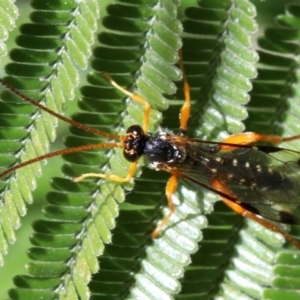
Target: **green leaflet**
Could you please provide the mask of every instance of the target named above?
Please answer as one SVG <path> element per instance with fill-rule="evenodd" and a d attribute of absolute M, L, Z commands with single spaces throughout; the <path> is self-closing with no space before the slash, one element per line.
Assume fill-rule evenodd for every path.
<path fill-rule="evenodd" d="M 150 121 L 150 131 L 156 130 L 159 123 L 177 133 L 178 129 L 178 115 L 183 97 L 180 71 L 176 66 L 178 49 L 183 45 L 185 68 L 192 90 L 192 118 L 189 125 L 189 135 L 209 139 L 222 139 L 229 133 L 239 132 L 244 129 L 270 133 L 270 122 L 282 124 L 287 136 L 297 133 L 297 92 L 293 72 L 297 69 L 289 67 L 293 59 L 260 51 L 260 62 L 266 66 L 276 66 L 275 71 L 255 65 L 258 57 L 253 49 L 252 34 L 256 32 L 255 6 L 246 1 L 201 1 L 201 5 L 192 5 L 187 1 L 148 0 L 114 1 L 114 5 L 109 5 L 111 1 L 36 1 L 30 23 L 21 25 L 21 34 L 17 39 L 18 48 L 11 52 L 13 63 L 7 65 L 8 81 L 34 98 L 43 101 L 54 111 L 65 111 L 65 98 L 78 98 L 80 111 L 76 108 L 75 120 L 112 133 L 123 133 L 127 126 L 142 122 L 141 106 L 130 101 L 109 85 L 99 72 L 108 71 L 119 84 L 144 96 L 153 106 Z M 83 152 L 64 156 L 63 178 L 58 168 L 43 211 L 44 218 L 35 222 L 26 274 L 17 276 L 14 280 L 15 288 L 10 291 L 10 298 L 79 299 L 97 298 L 104 299 L 168 299 L 172 298 L 219 299 L 265 299 L 297 299 L 298 262 L 293 251 L 277 252 L 283 242 L 281 237 L 239 217 L 219 203 L 213 208 L 211 204 L 218 198 L 208 193 L 198 190 L 192 185 L 181 183 L 175 198 L 177 211 L 160 239 L 153 241 L 149 234 L 167 211 L 164 190 L 168 175 L 141 167 L 134 184 L 119 185 L 111 182 L 88 180 L 78 183 L 71 182 L 69 178 L 88 172 L 110 172 L 122 176 L 126 175 L 128 168 L 121 150 Z M 4 90 L 0 107 L 0 136 L 6 139 L 0 146 L 0 167 L 14 164 L 15 154 L 25 149 L 22 160 L 48 152 L 50 143 L 55 137 L 56 119 L 20 101 Z M 30 191 L 41 171 L 37 164 L 17 171 L 8 184 L 1 181 L 1 189 L 7 192 L 0 210 L 0 258 L 4 261 L 8 243 L 15 240 L 14 228 L 20 225 L 20 215 L 26 214 L 26 204 L 33 201 Z M 259 43 L 262 48 L 283 53 L 297 53 L 296 43 L 285 42 L 298 37 L 294 30 L 282 31 L 269 29 Z M 105 141 L 76 128 L 71 128 L 65 144 L 69 147 Z M 281 25 L 297 28 L 298 6 L 291 6 L 278 19 Z M 78 67 L 84 69 L 88 67 L 86 82 L 82 84 L 79 97 L 75 87 L 79 81 Z M 250 103 L 251 78 L 260 76 L 254 80 Z M 284 92 L 290 88 L 296 93 L 291 96 Z M 48 160 L 52 170 L 56 166 Z M 208 222 L 209 227 L 201 232 Z M 206 218 L 202 213 L 210 213 Z"/>

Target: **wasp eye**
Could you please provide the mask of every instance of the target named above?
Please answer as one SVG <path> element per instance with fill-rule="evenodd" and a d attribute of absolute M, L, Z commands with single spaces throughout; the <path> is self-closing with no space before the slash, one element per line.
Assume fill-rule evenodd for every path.
<path fill-rule="evenodd" d="M 133 125 L 129 127 L 126 132 L 127 134 L 131 134 L 133 136 L 137 138 L 143 136 L 144 134 L 144 132 L 141 126 L 137 125 Z"/>
<path fill-rule="evenodd" d="M 138 154 L 135 150 L 127 151 L 125 150 L 124 149 L 123 154 L 126 160 L 130 161 L 128 162 L 133 162 L 137 161 L 140 155 L 138 155 Z"/>

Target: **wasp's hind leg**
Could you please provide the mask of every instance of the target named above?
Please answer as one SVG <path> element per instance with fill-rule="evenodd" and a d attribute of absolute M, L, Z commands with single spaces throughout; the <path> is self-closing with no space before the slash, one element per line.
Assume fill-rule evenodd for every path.
<path fill-rule="evenodd" d="M 287 233 L 278 226 L 266 220 L 259 217 L 253 213 L 247 210 L 241 206 L 236 202 L 230 200 L 223 196 L 220 196 L 221 200 L 229 207 L 234 211 L 239 214 L 255 221 L 263 226 L 268 229 L 281 234 L 289 243 L 293 244 L 296 248 L 300 249 L 300 243 L 299 243 L 295 240 Z M 216 190 L 222 193 L 231 196 L 232 198 L 236 198 L 235 197 L 232 192 L 225 184 L 220 181 L 216 180 L 211 181 L 211 186 Z"/>
<path fill-rule="evenodd" d="M 228 137 L 221 142 L 223 143 L 241 145 L 250 145 L 250 144 L 262 141 L 263 142 L 267 142 L 275 144 L 279 144 L 283 142 L 291 141 L 293 140 L 300 139 L 300 135 L 292 136 L 293 137 L 281 138 L 280 136 L 274 135 L 266 135 L 260 134 L 253 132 L 245 132 L 243 133 L 235 134 Z M 233 145 L 220 145 L 220 149 L 225 150 L 233 150 L 237 148 Z"/>

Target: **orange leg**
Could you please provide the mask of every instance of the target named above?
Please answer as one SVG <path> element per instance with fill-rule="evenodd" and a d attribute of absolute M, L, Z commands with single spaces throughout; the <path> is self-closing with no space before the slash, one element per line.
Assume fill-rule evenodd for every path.
<path fill-rule="evenodd" d="M 221 142 L 231 144 L 245 145 L 248 145 L 256 142 L 263 141 L 278 144 L 283 142 L 295 140 L 300 138 L 300 135 L 284 138 L 274 135 L 265 135 L 252 132 L 243 132 L 245 133 L 235 134 L 228 137 Z M 222 145 L 221 144 L 220 149 L 225 150 L 232 150 L 236 149 L 236 147 L 229 145 Z"/>
<path fill-rule="evenodd" d="M 188 83 L 186 75 L 184 69 L 183 62 L 182 49 L 180 49 L 179 52 L 179 66 L 181 70 L 183 78 L 183 80 L 184 86 L 183 84 L 183 89 L 185 100 L 180 112 L 180 129 L 183 134 L 186 132 L 188 120 L 190 116 L 191 105 L 190 102 L 190 87 Z"/>
<path fill-rule="evenodd" d="M 257 222 L 268 229 L 278 233 L 282 234 L 285 239 L 292 244 L 297 248 L 300 249 L 300 243 L 299 243 L 291 237 L 291 236 L 274 224 L 267 221 L 267 220 L 259 218 L 258 216 L 248 211 L 242 207 L 238 204 L 224 197 L 219 196 L 221 199 L 226 205 L 239 214 L 243 216 L 251 219 Z M 219 191 L 232 197 L 234 197 L 234 195 L 228 187 L 221 182 L 217 180 L 213 180 L 211 184 L 213 188 Z"/>
<path fill-rule="evenodd" d="M 285 142 L 295 140 L 300 139 L 300 135 L 296 135 L 294 136 L 283 138 L 282 137 L 282 142 Z"/>
<path fill-rule="evenodd" d="M 152 233 L 151 236 L 154 238 L 156 238 L 159 234 L 162 229 L 168 222 L 175 211 L 175 207 L 172 201 L 172 196 L 175 192 L 176 191 L 179 177 L 175 175 L 172 175 L 169 179 L 167 184 L 166 187 L 166 194 L 169 210 L 170 208 L 170 211 L 166 217 L 163 220 Z"/>
<path fill-rule="evenodd" d="M 247 145 L 260 141 L 264 141 L 273 143 L 277 144 L 282 142 L 282 138 L 278 136 L 274 135 L 264 135 L 252 132 L 246 132 L 238 134 L 232 135 L 228 137 L 221 142 L 225 143 L 243 145 Z M 224 150 L 232 150 L 236 149 L 236 147 L 229 145 L 221 145 L 221 149 Z"/>
<path fill-rule="evenodd" d="M 107 78 L 110 83 L 116 88 L 125 94 L 129 96 L 132 100 L 143 104 L 144 106 L 143 126 L 143 129 L 146 135 L 148 129 L 149 122 L 150 110 L 151 107 L 147 100 L 140 96 L 130 92 L 123 88 L 115 82 L 112 78 L 108 73 L 104 72 L 103 75 L 103 76 Z"/>
<path fill-rule="evenodd" d="M 134 174 L 137 166 L 138 161 L 134 162 L 133 162 L 130 167 L 126 176 L 125 178 L 114 175 L 110 175 L 94 173 L 89 173 L 83 174 L 80 176 L 72 179 L 73 182 L 78 182 L 86 178 L 90 177 L 94 177 L 101 178 L 121 183 L 130 181 Z"/>
<path fill-rule="evenodd" d="M 113 86 L 125 94 L 129 96 L 132 100 L 143 104 L 144 105 L 143 122 L 143 129 L 145 134 L 146 134 L 148 130 L 150 111 L 151 106 L 150 105 L 147 100 L 140 96 L 130 92 L 123 88 L 115 82 L 112 78 L 108 73 L 104 72 L 103 75 Z M 88 173 L 82 175 L 78 177 L 73 179 L 74 182 L 78 182 L 84 179 L 89 177 L 93 177 L 107 179 L 113 181 L 123 183 L 121 182 L 126 182 L 130 181 L 134 174 L 137 166 L 137 162 L 133 162 L 135 163 L 132 163 L 128 171 L 128 173 L 125 178 L 114 175 L 111 175 L 107 176 L 106 174 Z"/>

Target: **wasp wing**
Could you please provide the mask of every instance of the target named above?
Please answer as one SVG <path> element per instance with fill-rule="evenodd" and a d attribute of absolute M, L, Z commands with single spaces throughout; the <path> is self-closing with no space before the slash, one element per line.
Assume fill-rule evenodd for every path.
<path fill-rule="evenodd" d="M 274 221 L 291 224 L 300 224 L 300 167 L 299 163 L 300 157 L 300 153 L 295 151 L 275 147 L 261 146 L 257 147 L 236 145 L 236 149 L 229 151 L 219 150 L 220 143 L 203 144 L 203 141 L 185 141 L 185 146 L 186 156 L 184 161 L 179 163 L 171 163 L 161 168 L 182 177 L 199 185 L 209 189 L 226 198 L 237 203 L 246 209 L 254 213 Z M 230 195 L 226 195 L 221 191 L 216 190 L 211 187 L 211 183 L 216 180 L 224 184 L 233 193 Z"/>

